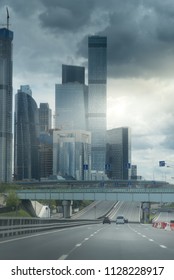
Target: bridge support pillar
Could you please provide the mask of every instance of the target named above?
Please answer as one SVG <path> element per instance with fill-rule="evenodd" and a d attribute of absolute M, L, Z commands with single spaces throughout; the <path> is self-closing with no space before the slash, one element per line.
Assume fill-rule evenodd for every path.
<path fill-rule="evenodd" d="M 144 223 L 149 223 L 150 213 L 150 203 L 148 202 L 143 202 L 142 206 L 143 214 L 143 219 Z"/>
<path fill-rule="evenodd" d="M 66 218 L 70 218 L 72 215 L 72 207 L 73 201 L 71 200 L 64 200 L 63 202 L 62 200 L 63 212 L 63 217 Z"/>

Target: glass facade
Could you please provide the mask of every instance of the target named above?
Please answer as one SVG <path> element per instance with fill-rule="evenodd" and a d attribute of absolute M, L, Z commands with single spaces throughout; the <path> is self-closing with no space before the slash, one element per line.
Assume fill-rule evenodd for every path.
<path fill-rule="evenodd" d="M 108 168 L 106 172 L 109 178 L 112 179 L 122 179 L 126 180 L 130 179 L 131 173 L 131 165 L 130 167 L 131 159 L 131 151 L 130 128 L 126 127 L 121 127 L 123 128 L 118 128 L 112 129 L 107 131 L 107 143 L 106 160 Z"/>
<path fill-rule="evenodd" d="M 87 128 L 91 133 L 92 137 L 91 141 L 92 157 L 92 170 L 101 171 L 105 171 L 105 167 L 106 159 L 105 161 L 106 153 L 106 95 L 107 73 L 107 38 L 98 36 L 90 36 L 88 39 L 88 105 L 87 124 L 88 124 Z"/>
<path fill-rule="evenodd" d="M 80 66 L 68 65 L 62 65 L 62 84 L 67 83 L 76 83 L 85 84 L 85 68 Z"/>
<path fill-rule="evenodd" d="M 15 120 L 14 129 L 15 133 L 14 144 L 14 175 L 16 180 L 31 179 L 39 179 L 38 155 L 38 149 L 39 139 L 38 141 L 39 133 L 39 124 L 38 109 L 37 105 L 35 101 L 32 97 L 31 92 L 25 91 L 25 87 L 21 87 L 21 88 L 18 92 L 15 97 Z"/>
<path fill-rule="evenodd" d="M 12 179 L 12 102 L 13 98 L 12 91 L 12 48 L 13 32 L 5 28 L 1 28 L 0 31 L 0 182 L 10 182 Z"/>
<path fill-rule="evenodd" d="M 86 128 L 86 108 L 87 90 L 87 86 L 77 83 L 68 83 L 66 84 L 56 84 L 56 96 L 55 101 L 56 107 L 55 124 L 55 128 L 62 129 L 81 129 L 85 130 Z"/>
<path fill-rule="evenodd" d="M 53 138 L 52 131 L 50 131 L 51 133 L 44 132 L 40 133 L 39 140 L 39 174 L 40 178 L 46 178 L 53 174 Z"/>
<path fill-rule="evenodd" d="M 91 136 L 90 132 L 84 131 L 64 130 L 53 131 L 53 175 L 60 175 L 66 179 L 71 178 L 69 179 L 84 180 L 89 180 L 91 168 Z"/>
<path fill-rule="evenodd" d="M 52 112 L 50 108 L 49 109 L 49 104 L 47 103 L 40 103 L 39 114 L 39 118 L 40 132 L 47 132 L 51 129 L 51 125 L 52 121 L 51 120 L 52 116 Z"/>

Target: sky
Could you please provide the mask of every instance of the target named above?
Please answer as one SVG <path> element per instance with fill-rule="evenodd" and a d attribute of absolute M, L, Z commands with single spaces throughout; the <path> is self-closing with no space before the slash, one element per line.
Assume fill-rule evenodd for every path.
<path fill-rule="evenodd" d="M 13 49 L 13 88 L 14 96 L 21 85 L 29 84 L 38 106 L 40 102 L 48 102 L 54 114 L 55 110 L 55 83 L 61 83 L 61 70 L 62 64 L 82 65 L 86 67 L 86 84 L 87 82 L 87 39 L 89 35 L 102 35 L 107 36 L 108 43 L 107 56 L 108 75 L 107 86 L 107 129 L 126 126 L 131 127 L 132 164 L 136 164 L 138 168 L 138 175 L 150 180 L 166 180 L 174 183 L 174 78 L 174 0 L 168 0 L 65 0 L 32 0 L 28 1 L 20 0 L 0 0 L 0 25 L 6 24 L 6 7 L 8 7 L 10 18 L 10 29 L 14 32 Z M 159 168 L 159 161 L 165 160 L 167 166 Z"/>

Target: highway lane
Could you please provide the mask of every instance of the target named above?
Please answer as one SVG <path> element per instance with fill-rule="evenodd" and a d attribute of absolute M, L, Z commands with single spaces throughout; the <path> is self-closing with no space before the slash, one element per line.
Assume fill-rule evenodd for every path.
<path fill-rule="evenodd" d="M 111 210 L 112 208 L 116 203 L 115 201 L 95 201 L 88 206 L 83 209 L 83 210 L 76 214 L 72 216 L 72 219 L 95 219 L 103 216 Z"/>
<path fill-rule="evenodd" d="M 95 201 L 87 207 L 78 213 L 74 215 L 73 215 L 72 219 L 95 219 L 101 217 L 106 214 L 110 210 L 109 216 L 112 221 L 115 221 L 118 215 L 122 215 L 130 221 L 128 222 L 140 222 L 140 214 L 141 206 L 140 202 L 125 202 L 121 201 L 117 202 L 107 201 Z"/>
<path fill-rule="evenodd" d="M 138 259 L 143 260 L 153 260 L 174 259 L 174 231 L 167 231 L 154 228 L 150 225 L 134 224 L 135 223 L 120 225 L 116 225 L 115 222 L 110 224 L 98 224 L 57 230 L 25 236 L 8 238 L 0 240 L 0 259 L 9 260 L 36 260 L 56 260 L 60 259 L 75 260 L 118 260 L 134 260 Z"/>
<path fill-rule="evenodd" d="M 140 216 L 141 206 L 140 202 L 127 202 L 121 201 L 117 203 L 113 209 L 113 210 L 109 216 L 111 220 L 115 221 L 117 216 L 121 215 L 128 219 L 129 222 L 140 222 Z"/>
<path fill-rule="evenodd" d="M 171 212 L 167 211 L 165 212 L 159 212 L 153 220 L 155 222 L 171 222 L 169 221 L 174 220 L 174 212 Z"/>

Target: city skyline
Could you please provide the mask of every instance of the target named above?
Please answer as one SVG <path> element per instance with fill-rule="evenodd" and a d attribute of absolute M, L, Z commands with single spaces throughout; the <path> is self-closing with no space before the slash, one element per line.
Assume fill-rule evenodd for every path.
<path fill-rule="evenodd" d="M 126 126 L 132 127 L 132 163 L 138 165 L 138 174 L 148 179 L 171 179 L 174 170 L 158 167 L 158 160 L 165 160 L 170 166 L 174 159 L 173 150 L 174 146 L 173 135 L 174 118 L 173 113 L 174 92 L 173 71 L 174 35 L 172 25 L 174 25 L 173 14 L 174 7 L 172 0 L 154 2 L 150 1 L 130 1 L 110 0 L 106 2 L 102 0 L 84 1 L 63 1 L 31 1 L 25 5 L 20 1 L 2 0 L 0 6 L 1 25 L 6 22 L 6 6 L 9 6 L 11 29 L 14 33 L 13 46 L 14 44 L 13 59 L 14 63 L 13 96 L 21 85 L 29 84 L 33 92 L 33 96 L 37 103 L 49 102 L 50 107 L 54 112 L 54 85 L 61 82 L 61 64 L 72 64 L 87 67 L 87 36 L 94 34 L 108 36 L 108 111 L 107 115 L 108 129 Z"/>

